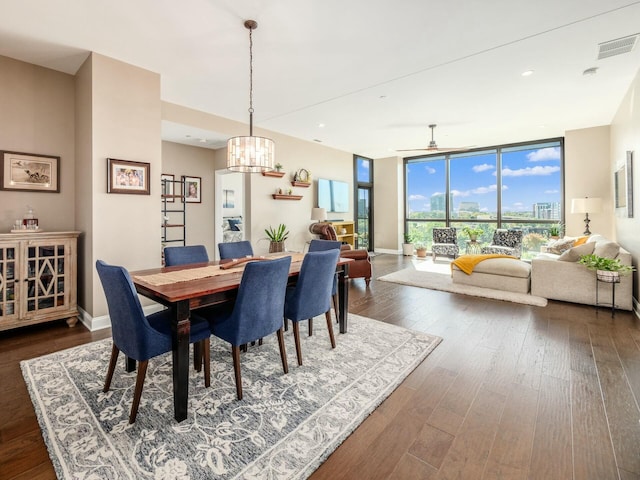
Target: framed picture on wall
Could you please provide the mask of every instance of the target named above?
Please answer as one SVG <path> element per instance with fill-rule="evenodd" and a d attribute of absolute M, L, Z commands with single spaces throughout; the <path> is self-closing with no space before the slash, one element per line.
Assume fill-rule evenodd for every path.
<path fill-rule="evenodd" d="M 167 203 L 171 203 L 175 202 L 174 191 L 175 193 L 174 184 L 175 176 L 171 174 L 161 174 L 161 182 L 162 190 L 161 194 Z"/>
<path fill-rule="evenodd" d="M 185 203 L 201 203 L 201 177 L 183 176 L 182 179 L 184 184 L 185 192 Z"/>
<path fill-rule="evenodd" d="M 228 189 L 223 189 L 223 208 L 235 208 L 234 190 Z"/>
<path fill-rule="evenodd" d="M 150 164 L 148 163 L 107 158 L 108 173 L 107 180 L 107 193 L 130 194 L 137 194 L 150 195 L 150 186 L 149 182 Z"/>
<path fill-rule="evenodd" d="M 6 151 L 0 151 L 0 159 L 2 163 L 0 170 L 0 189 L 22 191 L 60 193 L 59 177 L 60 169 L 60 157 L 36 154 Z"/>

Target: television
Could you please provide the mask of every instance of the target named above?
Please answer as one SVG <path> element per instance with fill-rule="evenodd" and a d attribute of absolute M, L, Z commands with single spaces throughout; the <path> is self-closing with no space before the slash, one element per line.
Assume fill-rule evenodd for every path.
<path fill-rule="evenodd" d="M 349 185 L 347 182 L 318 178 L 318 208 L 325 208 L 327 212 L 346 213 L 349 211 Z"/>

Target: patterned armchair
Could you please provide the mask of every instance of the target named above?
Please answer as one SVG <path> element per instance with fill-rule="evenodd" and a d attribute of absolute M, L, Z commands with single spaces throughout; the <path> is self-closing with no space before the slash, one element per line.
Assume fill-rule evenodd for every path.
<path fill-rule="evenodd" d="M 459 247 L 457 244 L 457 237 L 456 228 L 452 227 L 447 227 L 443 228 L 434 228 L 433 231 L 432 254 L 434 262 L 437 255 L 453 256 L 454 260 L 458 255 L 459 251 Z"/>
<path fill-rule="evenodd" d="M 494 233 L 492 243 L 491 245 L 482 248 L 481 253 L 484 254 L 497 254 L 510 255 L 519 258 L 521 257 L 523 233 L 521 230 L 505 229 L 497 229 Z"/>

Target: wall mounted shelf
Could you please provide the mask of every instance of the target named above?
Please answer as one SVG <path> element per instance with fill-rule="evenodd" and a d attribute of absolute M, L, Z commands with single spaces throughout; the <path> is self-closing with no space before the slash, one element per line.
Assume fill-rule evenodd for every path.
<path fill-rule="evenodd" d="M 272 177 L 281 178 L 285 175 L 285 172 L 273 171 L 265 171 L 267 172 L 262 172 L 262 176 Z"/>
<path fill-rule="evenodd" d="M 309 182 L 295 181 L 291 181 L 291 185 L 297 187 L 302 187 L 307 188 L 312 184 Z"/>
<path fill-rule="evenodd" d="M 273 199 L 280 200 L 300 200 L 304 197 L 301 195 L 296 195 L 276 194 L 272 194 Z"/>

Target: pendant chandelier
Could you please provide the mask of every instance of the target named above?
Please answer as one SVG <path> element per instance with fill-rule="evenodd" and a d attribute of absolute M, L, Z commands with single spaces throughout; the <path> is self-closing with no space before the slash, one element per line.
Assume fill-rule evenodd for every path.
<path fill-rule="evenodd" d="M 273 140 L 263 137 L 253 136 L 253 49 L 252 31 L 257 28 L 257 23 L 253 20 L 246 20 L 243 25 L 249 30 L 250 54 L 250 81 L 249 104 L 249 136 L 239 136 L 228 139 L 227 168 L 232 171 L 250 173 L 256 173 L 273 170 L 275 162 L 275 146 Z"/>

